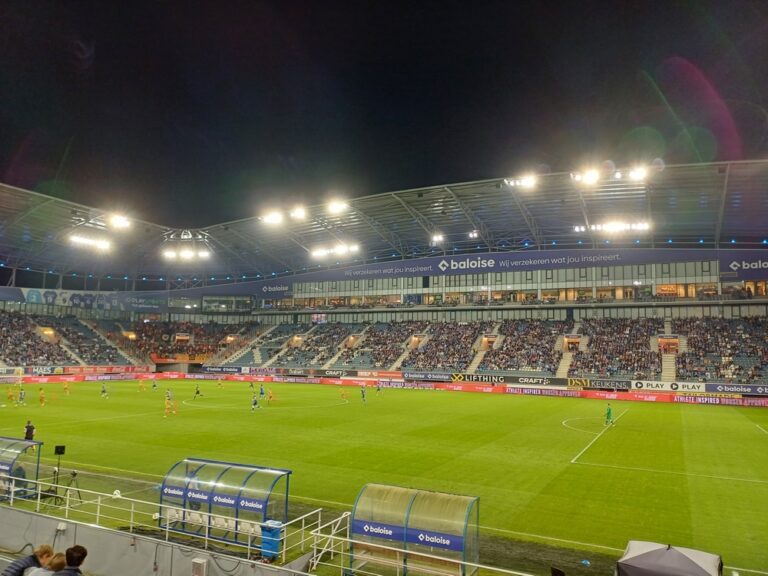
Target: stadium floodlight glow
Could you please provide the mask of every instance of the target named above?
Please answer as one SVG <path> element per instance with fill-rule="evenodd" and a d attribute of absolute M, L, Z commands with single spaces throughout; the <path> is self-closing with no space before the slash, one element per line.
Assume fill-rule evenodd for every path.
<path fill-rule="evenodd" d="M 310 253 L 313 258 L 324 258 L 330 255 L 342 256 L 351 253 L 355 253 L 359 251 L 359 245 L 355 244 L 345 244 L 341 243 L 331 248 L 320 247 L 313 249 Z"/>
<path fill-rule="evenodd" d="M 201 250 L 197 252 L 197 257 L 201 259 L 208 259 L 210 256 L 210 252 L 207 250 Z"/>
<path fill-rule="evenodd" d="M 163 251 L 163 257 L 167 259 L 172 260 L 176 259 L 178 255 L 176 251 L 168 249 Z"/>
<path fill-rule="evenodd" d="M 650 224 L 647 222 L 642 222 L 630 223 L 619 221 L 610 221 L 605 223 L 591 224 L 589 227 L 590 231 L 610 233 L 618 233 L 630 231 L 646 231 L 650 230 Z M 573 229 L 577 232 L 585 231 L 585 227 L 577 226 Z"/>
<path fill-rule="evenodd" d="M 306 209 L 302 206 L 296 206 L 289 212 L 289 216 L 293 219 L 298 220 L 304 220 L 306 217 Z"/>
<path fill-rule="evenodd" d="M 195 257 L 195 252 L 188 248 L 184 248 L 186 249 L 182 249 L 179 253 L 179 257 L 183 260 L 191 260 Z"/>
<path fill-rule="evenodd" d="M 329 202 L 327 209 L 329 213 L 334 214 L 339 214 L 345 211 L 349 207 L 347 203 L 343 201 L 339 200 L 333 200 Z"/>
<path fill-rule="evenodd" d="M 126 216 L 119 214 L 114 214 L 110 216 L 109 222 L 112 227 L 118 229 L 125 229 L 130 227 L 130 220 Z"/>
<path fill-rule="evenodd" d="M 278 211 L 273 211 L 266 214 L 261 219 L 267 224 L 275 225 L 279 224 L 283 222 L 283 214 Z"/>
<path fill-rule="evenodd" d="M 600 172 L 596 169 L 588 169 L 582 174 L 581 180 L 584 184 L 589 185 L 594 185 L 599 181 L 600 177 Z"/>
<path fill-rule="evenodd" d="M 644 181 L 648 174 L 647 168 L 644 166 L 638 166 L 633 168 L 629 172 L 629 176 L 630 180 L 637 182 Z"/>
<path fill-rule="evenodd" d="M 471 239 L 477 239 L 479 236 L 479 234 L 477 230 L 473 230 L 468 233 L 468 237 Z"/>
<path fill-rule="evenodd" d="M 444 236 L 442 234 L 438 233 L 437 233 L 432 236 L 432 242 L 435 243 L 439 243 L 443 241 L 444 240 Z"/>
<path fill-rule="evenodd" d="M 110 249 L 111 245 L 110 241 L 103 239 L 99 239 L 81 236 L 74 234 L 69 237 L 69 238 L 72 243 L 76 245 L 90 247 L 103 251 L 107 251 Z"/>
<path fill-rule="evenodd" d="M 574 232 L 578 232 L 577 233 L 586 231 L 586 227 L 584 226 L 583 226 L 578 225 L 574 226 Z"/>
<path fill-rule="evenodd" d="M 531 189 L 535 187 L 537 182 L 537 178 L 535 174 L 524 174 L 518 182 L 519 186 L 526 189 Z"/>
<path fill-rule="evenodd" d="M 614 174 L 614 178 L 618 180 L 622 179 L 623 177 L 623 175 L 621 171 L 616 171 Z"/>

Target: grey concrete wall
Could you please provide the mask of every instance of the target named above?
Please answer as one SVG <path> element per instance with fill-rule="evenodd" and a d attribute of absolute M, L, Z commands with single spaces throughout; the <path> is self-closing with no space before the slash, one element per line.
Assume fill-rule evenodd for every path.
<path fill-rule="evenodd" d="M 201 558 L 208 560 L 208 576 L 299 576 L 303 573 L 239 559 L 235 559 L 150 538 L 50 517 L 0 505 L 0 548 L 7 550 L 19 550 L 27 544 L 35 546 L 45 543 L 51 544 L 57 552 L 77 544 L 85 546 L 88 550 L 88 556 L 82 568 L 85 573 L 94 576 L 191 576 L 192 559 Z M 60 522 L 66 526 L 63 532 L 56 529 Z M 27 547 L 26 554 L 31 553 Z"/>

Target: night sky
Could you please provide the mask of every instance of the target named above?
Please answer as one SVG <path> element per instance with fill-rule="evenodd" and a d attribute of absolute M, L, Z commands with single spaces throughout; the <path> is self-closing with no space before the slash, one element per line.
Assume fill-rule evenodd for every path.
<path fill-rule="evenodd" d="M 265 209 L 300 199 L 313 204 L 335 195 L 351 197 L 408 188 L 518 174 L 523 170 L 562 171 L 609 159 L 619 164 L 658 158 L 673 163 L 764 157 L 768 148 L 768 1 L 533 2 L 261 1 L 150 1 L 0 0 L 0 182 L 107 209 L 121 209 L 139 218 L 171 226 L 196 227 L 257 215 Z"/>

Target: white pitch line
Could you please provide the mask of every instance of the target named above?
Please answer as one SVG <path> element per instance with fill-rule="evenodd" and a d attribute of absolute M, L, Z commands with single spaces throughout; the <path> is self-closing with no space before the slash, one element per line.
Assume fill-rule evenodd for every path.
<path fill-rule="evenodd" d="M 580 451 L 569 463 L 577 463 L 578 458 L 581 457 L 596 441 L 612 426 L 606 426 L 603 430 L 596 435 L 587 445 L 587 446 Z M 629 409 L 627 407 L 613 422 L 617 422 L 623 415 L 627 413 Z"/>
<path fill-rule="evenodd" d="M 583 462 L 571 462 L 573 463 L 588 466 L 608 468 L 623 470 L 674 475 L 712 479 L 718 480 L 742 482 L 762 484 L 768 484 L 768 480 L 753 479 L 734 477 L 700 474 L 656 469 L 639 467 L 631 467 L 607 464 Z"/>
<path fill-rule="evenodd" d="M 496 528 L 489 526 L 481 526 L 479 528 L 498 532 L 522 536 L 532 538 L 557 542 L 573 544 L 587 547 L 603 549 L 620 552 L 624 550 L 619 548 L 597 544 L 583 542 L 572 540 L 546 536 L 535 534 L 511 530 Z"/>
<path fill-rule="evenodd" d="M 768 434 L 768 430 L 767 430 L 762 426 L 758 424 L 755 425 L 761 430 L 767 434 Z"/>
<path fill-rule="evenodd" d="M 596 435 L 600 433 L 577 428 L 569 425 L 568 426 L 567 422 L 578 420 L 594 419 L 598 419 L 601 417 L 580 417 L 578 418 L 569 418 L 562 421 L 561 425 L 572 430 L 592 434 Z"/>
<path fill-rule="evenodd" d="M 71 468 L 74 465 L 86 470 L 93 468 L 116 471 L 119 472 L 124 472 L 132 476 L 138 474 L 144 476 L 158 478 L 165 478 L 165 476 L 156 474 L 139 472 L 134 470 L 130 470 L 107 466 L 98 465 L 90 463 L 85 463 L 66 461 L 67 467 Z M 103 474 L 95 473 L 89 470 L 89 474 L 99 475 L 101 476 L 118 479 L 125 479 L 125 477 L 119 477 Z M 41 460 L 45 460 L 53 462 L 54 458 L 41 458 Z M 128 480 L 133 480 L 135 479 L 129 476 Z M 138 481 L 148 482 L 144 480 L 140 480 Z"/>
<path fill-rule="evenodd" d="M 768 574 L 768 572 L 763 571 L 759 570 L 743 568 L 731 566 L 724 565 L 724 568 L 735 571 L 740 571 L 759 574 Z"/>

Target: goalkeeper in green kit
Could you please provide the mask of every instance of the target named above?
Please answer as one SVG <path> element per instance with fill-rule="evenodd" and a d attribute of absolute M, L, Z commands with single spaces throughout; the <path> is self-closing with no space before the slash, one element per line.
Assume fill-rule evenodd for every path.
<path fill-rule="evenodd" d="M 610 404 L 610 402 L 607 406 L 606 410 L 605 421 L 605 426 L 611 425 L 615 425 L 614 422 L 612 414 L 612 408 Z"/>

